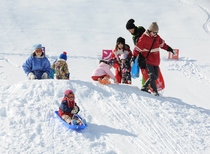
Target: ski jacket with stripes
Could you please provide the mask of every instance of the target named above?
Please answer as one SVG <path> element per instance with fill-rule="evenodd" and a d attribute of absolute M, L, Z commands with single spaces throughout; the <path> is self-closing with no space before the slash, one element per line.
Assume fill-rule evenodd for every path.
<path fill-rule="evenodd" d="M 133 54 L 136 58 L 140 52 L 145 58 L 151 47 L 152 46 L 152 49 L 151 50 L 147 59 L 146 58 L 146 63 L 154 66 L 158 66 L 160 63 L 160 57 L 159 48 L 166 50 L 168 49 L 168 45 L 165 42 L 158 34 L 152 37 L 149 33 L 147 30 L 140 38 L 137 43 L 137 44 L 134 49 Z M 154 38 L 155 40 L 153 47 L 152 45 L 153 41 Z"/>

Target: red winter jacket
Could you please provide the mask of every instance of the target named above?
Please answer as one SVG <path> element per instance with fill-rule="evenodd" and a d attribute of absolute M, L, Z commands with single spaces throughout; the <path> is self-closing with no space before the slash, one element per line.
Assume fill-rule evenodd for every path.
<path fill-rule="evenodd" d="M 152 48 L 146 61 L 146 63 L 154 66 L 158 66 L 160 63 L 160 57 L 159 48 L 166 50 L 168 49 L 168 45 L 165 42 L 158 34 L 153 37 L 151 36 L 150 35 L 148 31 L 146 31 L 140 38 L 137 43 L 134 49 L 133 54 L 136 58 L 140 52 L 145 58 L 152 45 L 153 40 L 155 37 L 155 41 Z"/>
<path fill-rule="evenodd" d="M 70 116 L 71 117 L 74 115 L 72 114 L 71 113 L 72 109 L 73 111 L 74 106 L 77 106 L 78 107 L 78 111 L 79 111 L 79 107 L 77 105 L 75 101 L 69 101 L 65 96 L 62 100 L 62 101 L 59 107 L 59 111 L 58 112 L 59 116 L 61 116 L 65 114 Z"/>

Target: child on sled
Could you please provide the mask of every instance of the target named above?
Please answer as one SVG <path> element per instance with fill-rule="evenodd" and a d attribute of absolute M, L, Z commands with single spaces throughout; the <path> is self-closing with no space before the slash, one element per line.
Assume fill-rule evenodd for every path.
<path fill-rule="evenodd" d="M 59 107 L 58 115 L 66 122 L 72 125 L 79 125 L 86 124 L 86 120 L 84 119 L 83 118 L 81 122 L 81 120 L 74 117 L 74 114 L 78 114 L 78 113 L 80 110 L 79 106 L 76 104 L 75 100 L 75 96 L 72 90 L 69 89 L 64 92 L 64 96 Z"/>
<path fill-rule="evenodd" d="M 115 60 L 111 59 L 107 61 L 105 60 L 100 60 L 98 67 L 94 70 L 91 76 L 91 78 L 95 81 L 97 81 L 102 84 L 111 84 L 111 82 L 109 80 L 110 78 L 114 80 L 114 83 L 118 84 L 117 80 L 116 79 L 110 69 L 112 69 L 110 68 L 114 65 L 114 61 Z"/>

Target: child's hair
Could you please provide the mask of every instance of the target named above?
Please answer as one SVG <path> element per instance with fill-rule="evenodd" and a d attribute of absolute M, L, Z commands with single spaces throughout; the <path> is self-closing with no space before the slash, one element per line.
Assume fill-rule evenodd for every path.
<path fill-rule="evenodd" d="M 34 53 L 33 51 L 32 56 L 35 57 L 36 55 L 35 51 Z M 46 54 L 42 51 L 41 57 L 45 55 Z"/>
<path fill-rule="evenodd" d="M 103 59 L 99 61 L 99 65 L 101 62 L 107 63 L 105 64 L 108 64 L 106 60 Z"/>
<path fill-rule="evenodd" d="M 109 65 L 113 66 L 115 61 L 114 59 L 110 59 L 107 61 L 102 59 L 102 60 L 99 61 L 99 63 L 103 62 Z"/>
<path fill-rule="evenodd" d="M 115 50 L 118 50 L 118 44 L 121 44 L 119 43 L 123 44 L 123 49 L 122 49 L 124 52 L 125 48 L 125 39 L 121 37 L 118 37 L 116 41 Z"/>

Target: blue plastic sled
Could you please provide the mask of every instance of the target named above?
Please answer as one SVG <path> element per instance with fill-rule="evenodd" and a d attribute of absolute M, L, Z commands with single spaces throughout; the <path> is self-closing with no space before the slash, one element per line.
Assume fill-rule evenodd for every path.
<path fill-rule="evenodd" d="M 136 58 L 134 62 L 134 64 L 131 69 L 131 77 L 134 78 L 134 79 L 139 77 L 139 69 L 138 62 L 138 58 Z"/>
<path fill-rule="evenodd" d="M 57 116 L 62 123 L 69 129 L 76 130 L 77 131 L 85 129 L 88 125 L 87 124 L 79 125 L 71 125 L 67 123 L 58 115 L 58 111 L 55 111 L 56 116 Z M 74 115 L 74 116 L 79 119 L 82 120 L 82 118 L 77 114 Z"/>

